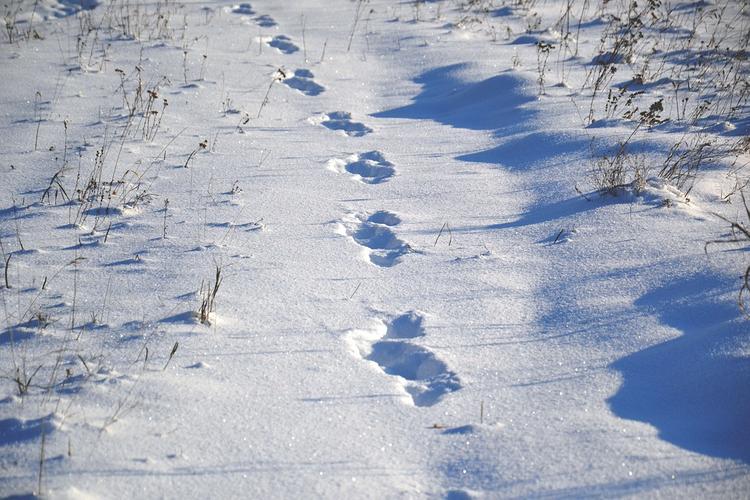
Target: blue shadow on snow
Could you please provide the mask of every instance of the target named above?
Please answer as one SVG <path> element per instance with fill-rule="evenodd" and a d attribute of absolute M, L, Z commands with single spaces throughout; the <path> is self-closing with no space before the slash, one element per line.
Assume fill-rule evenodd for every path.
<path fill-rule="evenodd" d="M 526 134 L 522 134 L 509 140 L 498 146 L 491 149 L 459 156 L 456 159 L 461 161 L 500 164 L 511 170 L 525 168 L 544 160 L 562 155 L 578 153 L 585 150 L 591 141 L 583 136 L 576 137 L 565 134 L 544 132 L 533 132 Z"/>
<path fill-rule="evenodd" d="M 523 107 L 523 104 L 537 100 L 533 90 L 529 90 L 529 82 L 515 72 L 509 71 L 472 84 L 459 78 L 461 71 L 468 66 L 464 64 L 455 64 L 430 70 L 417 77 L 414 82 L 422 86 L 422 91 L 413 98 L 413 102 L 405 106 L 373 114 L 377 118 L 427 119 L 457 128 L 476 130 L 489 130 L 508 129 L 522 131 L 534 112 Z"/>
<path fill-rule="evenodd" d="M 665 323 L 683 332 L 682 336 L 629 355 L 611 366 L 622 374 L 624 381 L 618 392 L 608 400 L 612 411 L 619 417 L 648 423 L 657 428 L 662 439 L 688 450 L 711 456 L 750 462 L 750 358 L 728 354 L 736 351 L 741 343 L 747 345 L 748 327 L 735 302 L 721 300 L 727 285 L 708 275 L 697 275 L 689 279 L 679 281 L 645 295 L 637 301 L 636 305 L 657 312 Z"/>

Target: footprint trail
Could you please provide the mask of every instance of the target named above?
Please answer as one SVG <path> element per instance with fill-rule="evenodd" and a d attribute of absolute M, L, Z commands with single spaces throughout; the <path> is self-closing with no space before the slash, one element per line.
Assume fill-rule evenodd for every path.
<path fill-rule="evenodd" d="M 325 91 L 325 87 L 317 83 L 313 80 L 314 76 L 312 72 L 306 69 L 298 69 L 294 72 L 294 76 L 287 78 L 283 81 L 284 84 L 308 96 L 315 96 L 320 94 Z"/>
<path fill-rule="evenodd" d="M 412 340 L 425 336 L 424 315 L 416 311 L 409 311 L 387 322 L 383 321 L 373 330 L 357 330 L 349 333 L 346 338 L 352 346 L 355 354 L 363 359 L 374 362 L 385 374 L 392 376 L 411 398 L 414 405 L 420 407 L 434 406 L 447 394 L 461 389 L 462 385 L 458 375 L 449 369 L 446 363 L 426 347 L 416 344 Z"/>
<path fill-rule="evenodd" d="M 268 28 L 272 27 L 277 26 L 277 23 L 271 16 L 263 14 L 265 15 L 256 16 L 255 21 L 258 26 L 264 28 Z"/>
<path fill-rule="evenodd" d="M 274 37 L 274 38 L 267 42 L 268 45 L 276 49 L 285 54 L 291 54 L 295 52 L 299 51 L 299 47 L 291 41 L 289 37 L 285 35 L 279 35 Z"/>
<path fill-rule="evenodd" d="M 328 161 L 327 167 L 331 170 L 341 173 L 347 172 L 352 175 L 355 179 L 368 184 L 376 184 L 384 182 L 388 180 L 395 175 L 396 170 L 392 162 L 387 161 L 381 152 L 377 151 L 370 151 L 365 153 L 351 155 L 345 159 L 332 159 Z"/>
<path fill-rule="evenodd" d="M 231 8 L 231 12 L 235 14 L 244 15 L 252 15 L 255 13 L 250 3 L 241 3 L 237 5 L 235 5 Z"/>
<path fill-rule="evenodd" d="M 340 131 L 349 136 L 356 137 L 361 137 L 374 131 L 362 123 L 353 121 L 351 113 L 343 111 L 337 111 L 322 115 L 312 120 L 331 130 Z"/>
<path fill-rule="evenodd" d="M 397 215 L 386 211 L 378 211 L 366 217 L 361 215 L 353 215 L 344 220 L 342 233 L 350 237 L 363 248 L 368 260 L 373 264 L 380 267 L 391 267 L 399 263 L 401 257 L 414 251 L 409 244 L 397 237 L 392 228 L 400 224 L 401 220 Z"/>

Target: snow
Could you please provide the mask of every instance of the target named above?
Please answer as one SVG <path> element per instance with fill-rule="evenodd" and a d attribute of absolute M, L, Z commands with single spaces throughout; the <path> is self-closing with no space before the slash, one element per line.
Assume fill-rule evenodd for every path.
<path fill-rule="evenodd" d="M 560 2 L 484 2 L 487 10 L 465 11 L 455 2 L 255 1 L 248 3 L 15 2 L 17 32 L 0 43 L 5 82 L 0 92 L 0 238 L 3 261 L 0 347 L 0 496 L 35 495 L 54 498 L 527 497 L 634 496 L 743 498 L 750 489 L 750 366 L 746 319 L 737 302 L 747 262 L 744 239 L 731 243 L 731 222 L 747 223 L 739 191 L 748 154 L 718 158 L 681 186 L 657 175 L 675 142 L 728 144 L 747 133 L 747 106 L 689 121 L 672 104 L 673 84 L 629 86 L 645 93 L 607 115 L 603 90 L 592 123 L 586 123 L 591 95 L 586 84 L 608 17 L 592 7 L 576 34 L 579 54 L 563 60 L 552 50 L 541 89 L 537 42 L 560 44 Z M 661 97 L 671 121 L 644 126 L 633 136 L 627 160 L 648 170 L 642 179 L 628 177 L 605 194 L 595 183 L 596 159 L 615 157 L 640 115 Z M 622 58 L 610 88 L 632 81 L 639 58 Z M 724 3 L 679 3 L 678 15 Z M 747 12 L 729 1 L 730 18 L 747 26 Z M 687 54 L 665 53 L 671 64 Z"/>

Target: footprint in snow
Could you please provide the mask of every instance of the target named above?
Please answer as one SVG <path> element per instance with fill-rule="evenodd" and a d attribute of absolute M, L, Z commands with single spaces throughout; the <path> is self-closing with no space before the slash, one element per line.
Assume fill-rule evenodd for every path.
<path fill-rule="evenodd" d="M 299 47 L 292 42 L 290 38 L 284 35 L 278 35 L 266 43 L 271 47 L 275 48 L 281 52 L 286 54 L 290 54 L 298 51 Z"/>
<path fill-rule="evenodd" d="M 397 215 L 386 211 L 378 211 L 367 217 L 360 215 L 351 216 L 344 221 L 342 233 L 348 236 L 362 248 L 366 257 L 371 263 L 380 267 L 391 267 L 399 263 L 401 257 L 414 251 L 409 244 L 397 237 L 392 227 L 397 226 L 401 221 Z"/>
<path fill-rule="evenodd" d="M 388 321 L 381 321 L 381 325 L 370 331 L 351 331 L 346 338 L 353 347 L 353 351 L 361 358 L 373 362 L 385 373 L 394 377 L 409 395 L 416 406 L 431 406 L 439 402 L 446 394 L 459 390 L 462 386 L 458 375 L 449 369 L 446 363 L 426 347 L 416 344 L 411 340 L 425 336 L 424 315 L 416 311 L 409 311 Z"/>
<path fill-rule="evenodd" d="M 273 27 L 277 25 L 276 21 L 269 15 L 260 15 L 255 18 L 256 24 L 261 27 L 266 28 Z"/>
<path fill-rule="evenodd" d="M 395 168 L 393 164 L 385 159 L 382 153 L 375 151 L 370 151 L 365 153 L 351 155 L 345 159 L 332 159 L 327 162 L 327 167 L 331 170 L 341 173 L 347 172 L 359 181 L 370 184 L 376 184 L 384 182 L 395 175 Z"/>
<path fill-rule="evenodd" d="M 349 136 L 361 137 L 371 132 L 373 130 L 362 123 L 352 121 L 351 113 L 342 111 L 336 111 L 321 116 L 319 123 L 328 129 L 341 131 Z"/>
<path fill-rule="evenodd" d="M 232 7 L 231 12 L 235 14 L 246 15 L 252 15 L 255 13 L 249 3 L 241 3 Z"/>
<path fill-rule="evenodd" d="M 326 89 L 313 80 L 314 76 L 313 73 L 306 69 L 298 69 L 294 72 L 294 76 L 284 79 L 282 83 L 308 96 L 315 96 L 320 94 Z"/>

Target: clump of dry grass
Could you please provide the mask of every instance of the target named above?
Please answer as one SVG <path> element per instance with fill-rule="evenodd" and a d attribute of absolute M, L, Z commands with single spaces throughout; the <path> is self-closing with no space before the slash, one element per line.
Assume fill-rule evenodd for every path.
<path fill-rule="evenodd" d="M 197 147 L 193 149 L 186 160 L 184 165 L 183 166 L 184 168 L 188 168 L 190 160 L 191 161 L 197 152 L 205 150 L 208 148 L 208 141 L 209 140 L 205 139 L 200 142 L 199 143 Z"/>
<path fill-rule="evenodd" d="M 223 280 L 222 275 L 222 267 L 216 264 L 213 285 L 209 279 L 207 284 L 202 282 L 199 294 L 201 301 L 197 312 L 200 323 L 205 324 L 210 324 L 210 315 L 215 311 L 216 299 L 218 292 Z"/>

